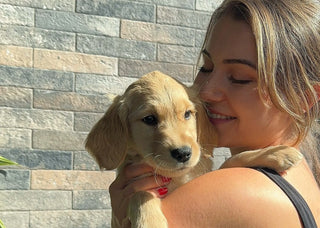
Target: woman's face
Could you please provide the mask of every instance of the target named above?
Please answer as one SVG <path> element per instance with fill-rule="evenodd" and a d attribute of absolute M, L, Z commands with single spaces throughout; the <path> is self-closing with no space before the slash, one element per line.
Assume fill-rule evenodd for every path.
<path fill-rule="evenodd" d="M 237 21 L 228 16 L 224 16 L 218 22 L 213 30 L 205 48 L 202 53 L 204 63 L 199 72 L 194 83 L 201 87 L 200 96 L 206 105 L 210 121 L 217 130 L 218 136 L 219 146 L 242 149 L 247 150 L 261 148 L 273 145 L 283 144 L 288 145 L 288 130 L 291 124 L 288 114 L 282 113 L 271 104 L 270 100 L 266 97 L 268 105 L 263 102 L 259 95 L 257 85 L 258 78 L 256 69 L 257 63 L 257 54 L 254 37 L 249 25 L 242 21 Z"/>

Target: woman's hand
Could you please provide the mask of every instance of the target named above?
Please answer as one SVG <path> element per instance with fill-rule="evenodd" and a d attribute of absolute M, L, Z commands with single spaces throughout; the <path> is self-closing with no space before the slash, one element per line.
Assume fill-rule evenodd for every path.
<path fill-rule="evenodd" d="M 130 198 L 134 193 L 141 191 L 146 191 L 151 193 L 156 197 L 163 197 L 166 195 L 167 191 L 166 185 L 170 183 L 170 178 L 155 175 L 153 168 L 145 164 L 130 164 L 123 168 L 120 172 L 115 180 L 110 186 L 109 191 L 111 199 L 111 204 L 114 217 L 121 223 L 126 218 L 127 214 L 127 210 Z"/>

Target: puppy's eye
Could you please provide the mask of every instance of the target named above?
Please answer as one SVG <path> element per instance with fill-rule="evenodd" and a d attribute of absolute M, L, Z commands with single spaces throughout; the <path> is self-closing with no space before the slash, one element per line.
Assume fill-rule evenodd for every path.
<path fill-rule="evenodd" d="M 152 126 L 157 125 L 158 123 L 158 122 L 157 118 L 153 115 L 150 115 L 145 117 L 141 120 L 146 124 Z"/>
<path fill-rule="evenodd" d="M 191 117 L 192 112 L 189 110 L 185 112 L 184 117 L 186 120 L 189 120 Z"/>

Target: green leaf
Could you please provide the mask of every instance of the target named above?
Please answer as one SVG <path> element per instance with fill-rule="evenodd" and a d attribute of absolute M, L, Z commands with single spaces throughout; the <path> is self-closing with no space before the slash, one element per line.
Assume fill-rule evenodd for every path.
<path fill-rule="evenodd" d="M 7 165 L 19 165 L 17 163 L 12 161 L 0 156 L 0 166 Z M 0 224 L 1 225 L 1 222 Z M 1 228 L 1 226 L 0 227 Z"/>
<path fill-rule="evenodd" d="M 0 228 L 5 228 L 4 224 L 3 223 L 0 218 Z"/>

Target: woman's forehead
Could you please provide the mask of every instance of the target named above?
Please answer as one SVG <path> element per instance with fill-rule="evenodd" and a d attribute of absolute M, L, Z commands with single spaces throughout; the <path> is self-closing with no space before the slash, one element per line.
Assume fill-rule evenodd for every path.
<path fill-rule="evenodd" d="M 217 55 L 222 55 L 221 57 L 225 59 L 239 59 L 246 60 L 252 64 L 250 65 L 257 66 L 257 50 L 255 42 L 255 38 L 249 25 L 243 21 L 236 20 L 229 16 L 222 16 L 217 22 L 210 33 L 207 41 L 204 47 L 207 52 L 213 57 Z"/>

